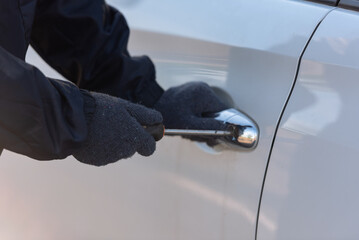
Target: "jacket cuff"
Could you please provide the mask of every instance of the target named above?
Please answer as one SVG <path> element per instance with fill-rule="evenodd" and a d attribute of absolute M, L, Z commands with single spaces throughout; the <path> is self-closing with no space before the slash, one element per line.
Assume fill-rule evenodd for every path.
<path fill-rule="evenodd" d="M 86 121 L 88 127 L 93 118 L 93 116 L 96 110 L 96 101 L 94 97 L 87 91 L 82 89 L 80 89 L 80 91 L 82 95 L 84 103 L 84 107 L 83 107 Z"/>

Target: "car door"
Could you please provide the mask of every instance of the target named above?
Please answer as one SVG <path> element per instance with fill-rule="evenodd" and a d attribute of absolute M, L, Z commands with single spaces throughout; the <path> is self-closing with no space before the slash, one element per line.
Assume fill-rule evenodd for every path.
<path fill-rule="evenodd" d="M 359 51 L 359 22 L 358 1 L 344 1 L 339 2 L 339 7 L 351 8 L 351 10 L 338 8 L 330 12 L 317 29 L 303 56 L 298 78 L 280 124 L 269 165 L 265 183 L 259 220 L 258 239 L 262 240 L 274 239 L 278 240 L 285 239 L 358 239 L 359 231 L 357 224 L 359 194 L 357 190 L 358 176 L 358 128 L 359 114 L 358 103 L 359 99 L 358 90 L 359 63 L 358 59 Z M 269 219 L 275 226 L 274 231 L 269 231 L 262 225 L 262 213 L 265 221 Z"/>
<path fill-rule="evenodd" d="M 138 156 L 101 168 L 96 168 L 80 164 L 70 157 L 66 160 L 46 163 L 33 161 L 9 152 L 3 153 L 0 170 L 0 184 L 4 197 L 0 199 L 0 236 L 9 239 L 221 239 L 255 239 L 258 209 L 266 167 L 279 119 L 292 88 L 302 54 L 315 29 L 332 7 L 303 1 L 279 0 L 268 1 L 260 0 L 223 0 L 189 1 L 140 0 L 136 1 L 113 0 L 109 2 L 124 13 L 132 30 L 130 49 L 133 54 L 148 54 L 155 62 L 158 81 L 165 89 L 191 81 L 204 81 L 221 90 L 223 97 L 232 102 L 232 106 L 249 115 L 259 125 L 260 133 L 258 147 L 251 151 L 232 149 L 224 151 L 216 151 L 177 137 L 166 137 L 158 143 L 156 153 L 148 159 Z M 261 219 L 262 226 L 270 231 L 276 228 L 271 219 L 262 214 Z M 27 59 L 38 66 L 42 62 L 31 51 Z M 43 70 L 51 76 L 55 74 L 44 65 Z"/>

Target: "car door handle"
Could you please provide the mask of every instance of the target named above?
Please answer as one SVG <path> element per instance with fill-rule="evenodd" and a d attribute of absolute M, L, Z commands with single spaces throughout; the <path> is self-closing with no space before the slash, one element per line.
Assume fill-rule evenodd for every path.
<path fill-rule="evenodd" d="M 212 117 L 224 124 L 223 128 L 216 130 L 183 129 L 165 129 L 162 124 L 154 126 L 145 126 L 146 131 L 150 133 L 157 141 L 161 139 L 163 135 L 174 136 L 188 136 L 209 137 L 213 137 L 216 143 L 226 146 L 228 148 L 238 150 L 250 150 L 255 149 L 258 143 L 259 135 L 259 129 L 256 123 L 249 117 L 245 114 L 235 109 L 231 108 L 232 109 L 227 109 L 220 112 L 208 115 L 205 117 Z"/>
<path fill-rule="evenodd" d="M 226 125 L 226 129 L 228 129 L 231 133 L 231 135 L 226 135 L 218 137 L 217 142 L 222 145 L 226 146 L 231 149 L 236 150 L 251 150 L 255 149 L 258 144 L 259 136 L 259 130 L 258 126 L 249 116 L 242 112 L 234 108 L 230 108 L 217 113 L 212 114 L 210 116 Z"/>

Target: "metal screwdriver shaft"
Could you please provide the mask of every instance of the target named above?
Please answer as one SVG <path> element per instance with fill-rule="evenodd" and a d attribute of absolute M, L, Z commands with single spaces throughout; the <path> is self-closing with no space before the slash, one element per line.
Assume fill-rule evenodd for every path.
<path fill-rule="evenodd" d="M 216 137 L 233 136 L 234 132 L 233 131 L 219 130 L 205 130 L 183 129 L 165 129 L 164 125 L 162 124 L 156 124 L 158 125 L 148 126 L 143 126 L 146 131 L 153 136 L 156 141 L 159 141 L 164 135 L 171 136 L 191 136 L 206 137 L 211 136 Z"/>
<path fill-rule="evenodd" d="M 214 130 L 197 130 L 179 129 L 165 129 L 165 134 L 163 135 L 174 136 L 216 136 L 230 136 L 234 134 L 230 131 Z"/>

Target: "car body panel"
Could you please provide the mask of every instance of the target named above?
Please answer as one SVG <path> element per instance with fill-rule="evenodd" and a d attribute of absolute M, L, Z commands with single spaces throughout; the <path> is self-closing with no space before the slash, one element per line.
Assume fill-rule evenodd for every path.
<path fill-rule="evenodd" d="M 320 25 L 303 56 L 298 79 L 280 125 L 269 164 L 263 195 L 259 221 L 258 240 L 280 239 L 358 239 L 359 231 L 357 224 L 359 194 L 356 188 L 359 178 L 358 172 L 359 164 L 359 139 L 355 133 L 358 133 L 359 111 L 358 105 L 359 99 L 358 91 L 359 87 L 359 13 L 353 11 L 338 9 L 331 12 Z M 276 226 L 275 231 L 269 231 L 263 225 L 263 220 L 272 222 Z"/>
<path fill-rule="evenodd" d="M 127 17 L 130 26 L 133 30 L 130 43 L 131 53 L 148 54 L 154 60 L 157 70 L 158 81 L 166 88 L 191 81 L 204 81 L 225 91 L 233 100 L 234 106 L 246 113 L 256 121 L 261 131 L 258 147 L 253 151 L 228 151 L 217 153 L 205 151 L 194 143 L 177 137 L 167 137 L 158 143 L 156 153 L 147 159 L 139 156 L 100 168 L 91 167 L 79 163 L 71 157 L 63 161 L 47 162 L 38 162 L 7 152 L 3 153 L 0 170 L 0 186 L 6 196 L 0 200 L 1 225 L 0 237 L 19 239 L 167 239 L 254 239 L 258 206 L 264 174 L 276 127 L 295 78 L 300 57 L 311 35 L 318 24 L 332 8 L 307 2 L 275 0 L 271 1 L 183 1 L 123 1 L 112 1 Z M 272 229 L 276 227 L 262 215 L 262 223 L 265 228 Z M 36 64 L 39 60 L 30 52 L 27 59 Z M 47 67 L 41 67 L 47 72 Z"/>

